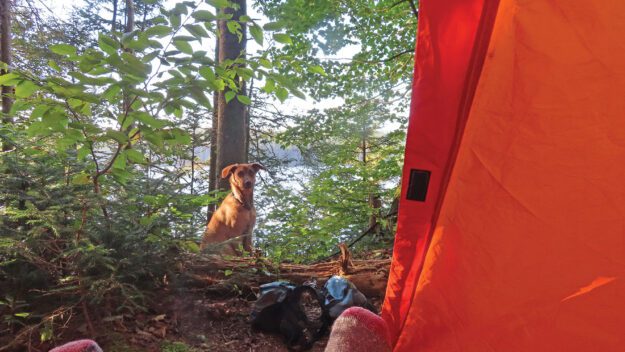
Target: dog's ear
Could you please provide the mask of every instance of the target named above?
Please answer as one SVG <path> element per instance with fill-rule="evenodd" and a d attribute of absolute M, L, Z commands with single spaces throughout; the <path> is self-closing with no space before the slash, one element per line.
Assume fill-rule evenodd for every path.
<path fill-rule="evenodd" d="M 262 164 L 258 163 L 252 163 L 251 166 L 254 170 L 256 172 L 258 172 L 260 170 L 267 170 Z"/>
<path fill-rule="evenodd" d="M 221 177 L 224 178 L 228 178 L 234 171 L 239 164 L 233 164 L 224 168 L 221 173 Z"/>

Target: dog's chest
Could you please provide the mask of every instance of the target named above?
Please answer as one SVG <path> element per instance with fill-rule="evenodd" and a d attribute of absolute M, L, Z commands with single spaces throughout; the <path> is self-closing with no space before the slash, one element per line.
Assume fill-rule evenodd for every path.
<path fill-rule="evenodd" d="M 256 211 L 253 207 L 249 208 L 244 207 L 242 204 L 236 203 L 226 209 L 226 213 L 224 219 L 227 226 L 231 228 L 236 232 L 243 232 L 249 230 L 250 226 L 254 225 L 256 218 Z"/>

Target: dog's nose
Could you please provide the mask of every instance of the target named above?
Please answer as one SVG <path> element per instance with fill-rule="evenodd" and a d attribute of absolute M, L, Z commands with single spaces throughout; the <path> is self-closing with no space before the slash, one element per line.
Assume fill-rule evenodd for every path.
<path fill-rule="evenodd" d="M 252 188 L 253 184 L 251 181 L 248 181 L 244 183 L 244 187 L 250 189 L 248 188 Z"/>

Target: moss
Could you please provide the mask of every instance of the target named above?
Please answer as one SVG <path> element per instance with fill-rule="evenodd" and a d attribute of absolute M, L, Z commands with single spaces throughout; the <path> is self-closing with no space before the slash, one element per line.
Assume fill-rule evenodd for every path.
<path fill-rule="evenodd" d="M 195 349 L 182 342 L 175 341 L 166 341 L 161 344 L 160 349 L 161 347 L 161 352 L 192 352 L 196 351 Z"/>

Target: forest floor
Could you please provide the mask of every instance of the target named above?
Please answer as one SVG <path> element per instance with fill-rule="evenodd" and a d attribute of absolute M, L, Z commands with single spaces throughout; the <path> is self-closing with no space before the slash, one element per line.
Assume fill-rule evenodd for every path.
<path fill-rule="evenodd" d="M 208 290 L 204 287 L 190 287 L 182 289 L 167 289 L 154 294 L 151 306 L 146 312 L 133 315 L 122 315 L 101 319 L 102 325 L 94 323 L 96 340 L 103 348 L 105 352 L 195 352 L 202 351 L 235 352 L 287 352 L 288 350 L 281 336 L 271 335 L 252 331 L 250 323 L 250 314 L 256 297 L 253 292 L 243 290 L 224 294 Z M 67 331 L 58 343 L 88 335 L 87 323 L 79 325 L 73 332 Z M 328 339 L 328 335 L 316 342 L 311 351 L 316 352 L 323 351 Z M 384 297 L 368 295 L 369 301 L 379 310 Z M 387 258 L 390 253 L 386 252 L 383 256 Z"/>

